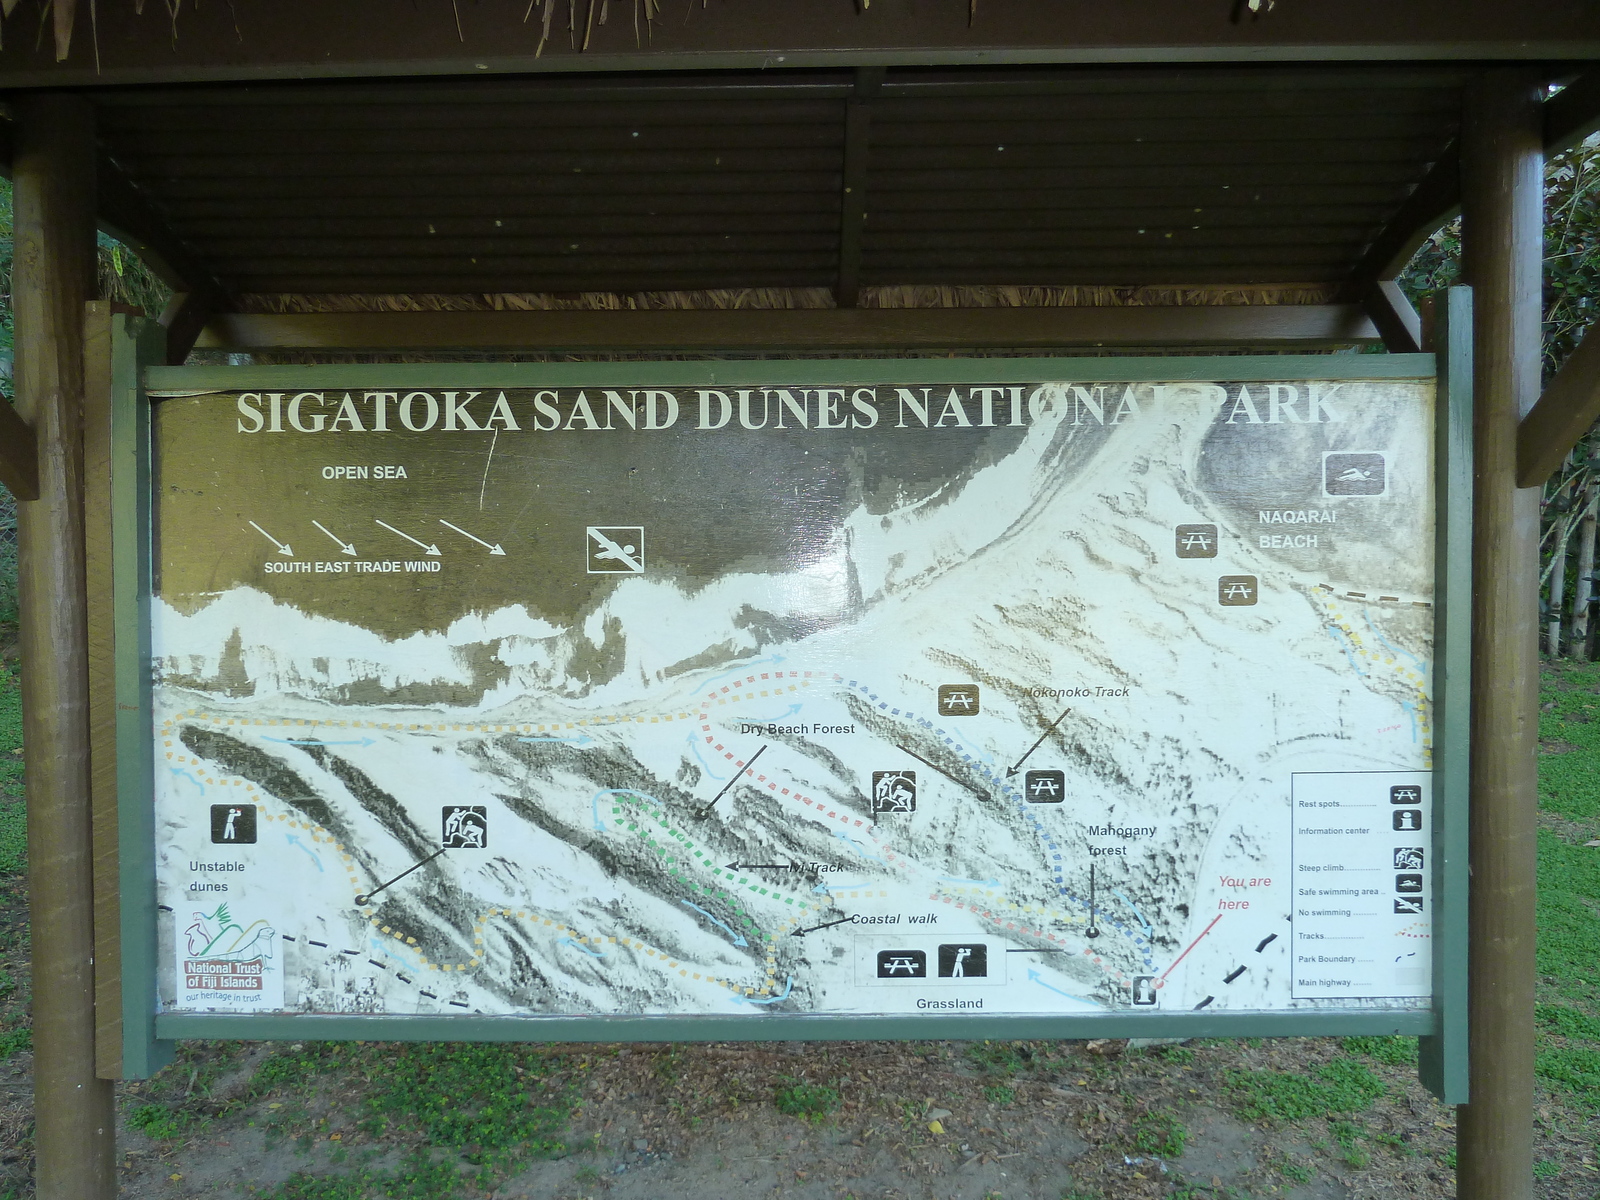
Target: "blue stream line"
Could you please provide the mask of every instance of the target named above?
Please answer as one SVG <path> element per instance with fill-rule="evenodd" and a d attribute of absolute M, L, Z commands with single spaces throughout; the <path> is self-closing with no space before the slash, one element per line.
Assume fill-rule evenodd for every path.
<path fill-rule="evenodd" d="M 1146 937 L 1149 938 L 1153 932 L 1153 928 L 1134 903 L 1121 891 L 1114 891 L 1113 895 L 1120 899 L 1132 910 L 1139 921 Z"/>
<path fill-rule="evenodd" d="M 758 999 L 751 997 L 747 997 L 734 993 L 732 997 L 736 1003 L 768 1005 L 778 1003 L 788 998 L 792 990 L 793 980 L 792 976 L 788 976 L 782 993 L 774 997 Z"/>
<path fill-rule="evenodd" d="M 375 743 L 375 739 L 369 737 L 360 739 L 348 740 L 328 740 L 305 738 L 278 738 L 262 735 L 263 739 L 270 742 L 298 746 L 344 746 L 348 745 L 363 746 L 369 746 Z"/>
<path fill-rule="evenodd" d="M 576 941 L 570 937 L 564 936 L 558 940 L 558 945 L 565 945 L 570 946 L 592 957 L 600 958 L 607 956 L 602 952 L 594 951 Z"/>
<path fill-rule="evenodd" d="M 325 870 L 320 860 L 320 856 L 308 847 L 303 844 L 295 834 L 290 833 L 285 835 L 288 842 L 296 846 L 311 857 L 317 868 L 320 874 Z"/>
<path fill-rule="evenodd" d="M 957 743 L 958 739 L 926 719 L 910 711 L 892 707 L 888 701 L 882 700 L 865 684 L 850 679 L 845 686 L 863 694 L 884 713 L 913 722 L 932 732 L 961 756 L 963 763 L 983 777 L 1016 807 L 1022 818 L 1030 824 L 1047 848 L 1049 866 L 1059 895 L 1075 903 L 1087 913 L 1090 908 L 1088 902 L 1071 894 L 1065 885 L 1062 848 L 1047 827 L 1040 821 L 1019 791 L 1001 774 L 969 753 L 965 753 Z M 1153 969 L 1149 938 L 1140 931 L 1131 928 L 1102 911 L 1096 914 L 1098 919 L 1111 926 L 1135 944 L 1148 968 Z"/>
<path fill-rule="evenodd" d="M 198 787 L 202 796 L 205 794 L 206 789 L 204 784 L 188 771 L 184 769 L 175 767 L 170 769 L 174 777 L 179 777 L 186 778 Z"/>
<path fill-rule="evenodd" d="M 1064 997 L 1088 1004 L 1096 1008 L 1103 1008 L 1104 1006 L 1086 998 L 1068 993 L 1045 982 L 1038 969 L 1030 968 L 1027 972 L 1028 979 L 1041 987 Z"/>
<path fill-rule="evenodd" d="M 699 740 L 696 734 L 691 733 L 687 739 L 706 774 L 712 779 L 723 781 L 727 779 L 727 775 L 720 775 L 713 771 L 700 751 Z"/>
<path fill-rule="evenodd" d="M 744 947 L 748 945 L 747 939 L 721 920 L 705 909 L 687 900 L 679 900 L 682 904 L 700 913 L 713 923 L 729 934 L 735 946 Z"/>

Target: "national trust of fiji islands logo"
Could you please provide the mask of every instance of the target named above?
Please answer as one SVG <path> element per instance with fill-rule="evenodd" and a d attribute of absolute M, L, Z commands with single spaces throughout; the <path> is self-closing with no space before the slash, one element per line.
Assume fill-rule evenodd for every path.
<path fill-rule="evenodd" d="M 274 958 L 276 931 L 263 919 L 258 919 L 245 926 L 236 923 L 225 901 L 211 913 L 193 912 L 192 922 L 185 932 L 187 954 L 184 959 L 185 988 L 192 991 L 263 992 L 268 960 Z"/>

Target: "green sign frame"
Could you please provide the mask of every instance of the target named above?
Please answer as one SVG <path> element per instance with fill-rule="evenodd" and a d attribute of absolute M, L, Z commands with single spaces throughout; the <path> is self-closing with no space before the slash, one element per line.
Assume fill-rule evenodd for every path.
<path fill-rule="evenodd" d="M 150 634 L 152 563 L 152 409 L 166 396 L 249 389 L 601 386 L 625 374 L 630 384 L 732 386 L 772 380 L 773 361 L 692 361 L 609 363 L 440 363 L 159 367 L 160 330 L 134 318 L 113 321 L 112 498 L 121 911 L 124 1076 L 145 1078 L 170 1059 L 175 1042 L 188 1039 L 566 1042 L 899 1039 L 1419 1035 L 1423 1082 L 1449 1104 L 1465 1102 L 1469 647 L 1471 589 L 1471 375 L 1470 292 L 1454 288 L 1442 300 L 1438 354 L 1187 357 L 988 358 L 981 361 L 985 381 L 1130 381 L 1436 378 L 1436 541 L 1432 1007 L 1414 1010 L 1215 1011 L 1044 1015 L 970 1014 L 846 1015 L 548 1016 L 158 1013 Z M 907 360 L 785 360 L 782 375 L 794 384 L 829 383 L 845 376 L 866 384 L 907 378 Z M 961 382 L 972 376 L 971 360 L 915 359 L 919 382 Z"/>

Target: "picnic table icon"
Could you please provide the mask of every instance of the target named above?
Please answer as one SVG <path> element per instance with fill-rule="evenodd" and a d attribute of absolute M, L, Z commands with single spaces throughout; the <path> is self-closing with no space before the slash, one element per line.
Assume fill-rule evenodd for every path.
<path fill-rule="evenodd" d="M 587 526 L 587 573 L 640 573 L 644 572 L 643 527 Z"/>

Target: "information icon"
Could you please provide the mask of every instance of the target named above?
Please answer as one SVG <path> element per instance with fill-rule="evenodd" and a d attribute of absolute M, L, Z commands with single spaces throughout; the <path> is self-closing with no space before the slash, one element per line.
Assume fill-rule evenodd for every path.
<path fill-rule="evenodd" d="M 1154 1006 L 1157 1002 L 1158 995 L 1154 975 L 1134 976 L 1132 987 L 1132 1004 L 1139 1006 Z"/>
<path fill-rule="evenodd" d="M 1421 809 L 1397 809 L 1392 812 L 1392 824 L 1395 831 L 1416 832 L 1421 830 Z"/>
<path fill-rule="evenodd" d="M 978 714 L 980 703 L 980 692 L 977 684 L 944 684 L 937 687 L 937 705 L 939 716 L 969 716 Z"/>
<path fill-rule="evenodd" d="M 1218 578 L 1218 603 L 1224 606 L 1247 606 L 1256 605 L 1258 598 L 1258 580 L 1256 576 L 1242 575 L 1228 575 Z"/>
<path fill-rule="evenodd" d="M 915 771 L 881 771 L 873 773 L 872 812 L 877 813 L 910 813 L 915 811 L 917 794 Z"/>
<path fill-rule="evenodd" d="M 454 805 L 442 807 L 442 842 L 445 849 L 472 848 L 485 848 L 487 843 L 487 816 L 485 806 L 463 806 Z"/>
<path fill-rule="evenodd" d="M 926 952 L 921 950 L 884 950 L 877 953 L 877 974 L 879 978 L 919 979 L 927 977 L 927 959 Z"/>
<path fill-rule="evenodd" d="M 1213 524 L 1180 524 L 1175 528 L 1176 544 L 1176 556 L 1181 559 L 1216 558 L 1218 549 L 1218 527 Z"/>
<path fill-rule="evenodd" d="M 222 804 L 210 806 L 211 826 L 211 841 L 216 844 L 254 844 L 257 840 L 257 806 L 242 804 Z"/>
<path fill-rule="evenodd" d="M 1024 792 L 1026 800 L 1031 803 L 1060 803 L 1065 799 L 1064 770 L 1038 770 L 1025 772 L 1024 781 Z"/>
<path fill-rule="evenodd" d="M 604 526 L 587 528 L 587 572 L 591 574 L 614 573 L 640 573 L 644 572 L 643 529 L 637 526 L 627 527 Z"/>

